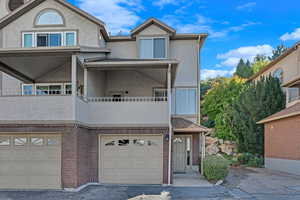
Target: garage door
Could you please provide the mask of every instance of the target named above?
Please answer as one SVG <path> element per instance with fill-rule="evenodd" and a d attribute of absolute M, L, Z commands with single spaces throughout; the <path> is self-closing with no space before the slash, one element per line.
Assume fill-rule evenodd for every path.
<path fill-rule="evenodd" d="M 132 135 L 128 136 L 100 136 L 100 157 L 99 161 L 100 171 L 100 182 L 105 183 L 137 184 L 162 184 L 163 170 L 163 136 L 149 136 Z"/>
<path fill-rule="evenodd" d="M 57 189 L 61 188 L 61 136 L 53 135 L 12 135 L 0 135 L 0 188 L 9 189 Z"/>

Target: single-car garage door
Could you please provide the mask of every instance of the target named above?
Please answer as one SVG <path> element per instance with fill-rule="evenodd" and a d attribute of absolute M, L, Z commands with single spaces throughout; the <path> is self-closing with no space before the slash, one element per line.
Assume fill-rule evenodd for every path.
<path fill-rule="evenodd" d="M 131 135 L 129 136 L 100 136 L 100 154 L 99 164 L 100 168 L 99 172 L 100 176 L 100 182 L 105 183 L 137 184 L 162 184 L 163 176 L 163 135 L 149 135 L 145 136 L 137 135 Z"/>
<path fill-rule="evenodd" d="M 0 189 L 57 189 L 61 188 L 61 136 L 55 135 L 38 135 L 0 135 Z"/>

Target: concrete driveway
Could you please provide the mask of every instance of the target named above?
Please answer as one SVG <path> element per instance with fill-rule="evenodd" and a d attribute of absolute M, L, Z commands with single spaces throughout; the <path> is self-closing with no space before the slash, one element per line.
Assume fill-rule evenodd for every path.
<path fill-rule="evenodd" d="M 0 200 L 55 200 L 59 199 L 68 200 L 124 200 L 136 197 L 144 194 L 147 195 L 159 195 L 163 192 L 169 192 L 172 200 L 232 200 L 236 199 L 249 200 L 300 200 L 300 176 L 263 169 L 239 168 L 232 168 L 224 186 L 196 187 L 183 186 L 179 187 L 174 186 L 170 187 L 156 186 L 131 186 L 113 185 L 91 186 L 81 191 L 76 193 L 60 191 L 0 191 Z"/>

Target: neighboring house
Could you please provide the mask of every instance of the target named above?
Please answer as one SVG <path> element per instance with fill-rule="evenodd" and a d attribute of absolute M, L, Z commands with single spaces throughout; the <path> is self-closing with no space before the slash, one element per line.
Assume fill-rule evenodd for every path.
<path fill-rule="evenodd" d="M 197 124 L 199 117 L 199 60 L 200 50 L 207 36 L 206 34 L 179 34 L 172 28 L 156 19 L 152 18 L 132 30 L 130 36 L 109 36 L 103 22 L 63 0 L 32 0 L 19 4 L 12 0 L 1 0 L 0 5 L 1 16 L 0 23 L 0 69 L 21 81 L 20 92 L 12 95 L 3 93 L 0 100 L 0 188 L 13 189 L 37 189 L 74 188 L 92 182 L 138 184 L 172 184 L 172 173 L 197 170 L 203 147 L 201 137 L 208 129 Z"/>
<path fill-rule="evenodd" d="M 300 136 L 299 132 L 300 124 L 300 95 L 300 48 L 299 50 L 300 43 L 296 43 L 293 47 L 289 49 L 282 55 L 267 66 L 254 76 L 253 76 L 251 80 L 258 80 L 264 76 L 271 74 L 277 77 L 281 80 L 283 89 L 286 94 L 286 109 L 285 109 L 258 122 L 265 125 L 265 167 L 286 172 L 298 174 L 300 175 L 300 151 L 299 147 L 300 143 Z"/>

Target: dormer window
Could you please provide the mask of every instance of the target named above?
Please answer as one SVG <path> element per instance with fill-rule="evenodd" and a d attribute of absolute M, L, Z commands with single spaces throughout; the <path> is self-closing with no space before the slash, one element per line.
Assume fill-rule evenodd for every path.
<path fill-rule="evenodd" d="M 63 18 L 57 11 L 53 10 L 47 10 L 49 9 L 42 11 L 37 17 L 35 21 L 35 25 L 38 26 L 51 26 L 64 25 L 64 21 Z"/>
<path fill-rule="evenodd" d="M 166 58 L 166 38 L 162 37 L 149 37 L 145 38 L 140 38 L 139 41 L 139 46 L 140 58 L 143 59 L 162 59 Z"/>
<path fill-rule="evenodd" d="M 281 84 L 282 82 L 283 84 L 283 70 L 280 68 L 279 68 L 274 71 L 273 76 L 274 78 L 278 78 Z"/>

